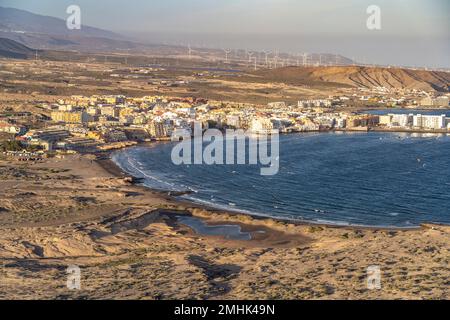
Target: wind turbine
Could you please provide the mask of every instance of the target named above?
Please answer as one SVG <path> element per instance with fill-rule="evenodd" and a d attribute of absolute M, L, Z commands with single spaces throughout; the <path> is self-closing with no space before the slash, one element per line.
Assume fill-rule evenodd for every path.
<path fill-rule="evenodd" d="M 189 59 L 191 59 L 192 51 L 191 46 L 192 45 L 188 44 L 188 53 Z"/>
<path fill-rule="evenodd" d="M 247 53 L 249 60 L 250 63 L 254 54 L 254 52 L 249 51 L 245 52 Z"/>
<path fill-rule="evenodd" d="M 303 66 L 306 67 L 307 65 L 308 54 L 306 53 L 304 53 L 303 56 Z"/>
<path fill-rule="evenodd" d="M 246 49 L 246 53 L 248 57 L 247 67 L 252 61 L 252 58 L 254 54 L 255 53 L 247 50 Z"/>
<path fill-rule="evenodd" d="M 263 52 L 265 55 L 265 64 L 267 68 L 269 63 L 268 59 L 268 55 L 269 56 L 271 52 L 269 51 L 263 51 Z"/>
<path fill-rule="evenodd" d="M 125 65 L 128 65 L 128 60 L 129 50 L 131 49 L 127 49 L 126 48 L 127 52 L 125 55 L 124 59 Z"/>
<path fill-rule="evenodd" d="M 277 68 L 277 64 L 279 57 L 279 52 L 277 49 L 275 52 L 274 60 L 275 68 Z"/>
<path fill-rule="evenodd" d="M 225 53 L 225 63 L 228 64 L 228 54 L 232 52 L 232 50 L 227 49 L 223 49 L 223 50 Z"/>

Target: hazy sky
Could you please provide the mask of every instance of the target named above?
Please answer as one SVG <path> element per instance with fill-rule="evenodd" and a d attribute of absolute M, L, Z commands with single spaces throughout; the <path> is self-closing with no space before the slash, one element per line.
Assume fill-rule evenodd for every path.
<path fill-rule="evenodd" d="M 94 0 L 0 0 L 0 6 L 20 8 L 36 13 L 65 18 L 67 5 L 78 4 L 82 11 L 82 23 L 144 38 L 151 42 L 186 43 L 216 47 L 223 47 L 276 50 L 298 52 L 326 52 L 342 54 L 369 63 L 395 64 L 450 67 L 450 0 L 264 0 Z M 367 14 L 366 10 L 369 5 L 378 5 L 381 9 L 381 30 L 370 31 L 366 27 Z"/>

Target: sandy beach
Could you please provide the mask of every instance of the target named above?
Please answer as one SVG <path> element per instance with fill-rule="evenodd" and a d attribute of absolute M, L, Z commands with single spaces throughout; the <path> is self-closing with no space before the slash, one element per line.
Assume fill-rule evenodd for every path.
<path fill-rule="evenodd" d="M 161 192 L 153 191 L 135 183 L 107 158 L 97 161 L 95 155 L 70 155 L 63 158 L 50 158 L 37 163 L 22 163 L 0 160 L 0 251 L 1 267 L 0 298 L 24 299 L 176 299 L 449 299 L 450 226 L 427 225 L 411 230 L 398 230 L 310 225 L 293 223 L 211 210 L 185 202 L 176 201 Z M 250 232 L 252 240 L 232 240 L 222 236 L 210 236 L 197 234 L 189 227 L 179 222 L 177 216 L 194 216 L 209 225 L 239 225 L 242 232 Z M 66 269 L 70 264 L 81 267 L 81 290 L 69 290 L 66 286 L 67 276 Z M 381 271 L 381 290 L 367 289 L 367 266 L 378 265 Z"/>

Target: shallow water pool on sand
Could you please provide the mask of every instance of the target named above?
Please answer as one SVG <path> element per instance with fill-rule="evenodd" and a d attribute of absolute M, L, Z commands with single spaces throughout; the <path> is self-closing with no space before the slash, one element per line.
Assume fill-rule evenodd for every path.
<path fill-rule="evenodd" d="M 247 232 L 242 232 L 240 226 L 236 225 L 208 225 L 203 221 L 197 218 L 188 216 L 177 216 L 177 220 L 181 223 L 188 226 L 194 230 L 197 234 L 204 235 L 209 235 L 222 236 L 227 239 L 234 240 L 251 240 L 251 234 Z"/>

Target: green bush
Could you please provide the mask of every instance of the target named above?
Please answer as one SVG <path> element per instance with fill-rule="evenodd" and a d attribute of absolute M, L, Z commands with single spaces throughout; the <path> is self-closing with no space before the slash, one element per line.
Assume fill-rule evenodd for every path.
<path fill-rule="evenodd" d="M 20 142 L 21 141 L 11 140 L 6 140 L 8 141 L 4 141 L 0 142 L 0 151 L 4 152 L 5 151 L 20 151 L 25 150 L 30 152 L 34 152 L 43 149 L 39 146 L 35 145 L 31 145 L 27 146 Z"/>
<path fill-rule="evenodd" d="M 24 149 L 24 147 L 19 141 L 11 140 L 7 140 L 9 141 L 5 141 L 1 142 L 0 146 L 0 150 L 3 151 L 20 151 Z"/>

